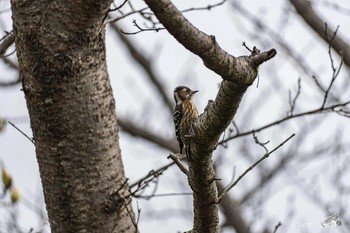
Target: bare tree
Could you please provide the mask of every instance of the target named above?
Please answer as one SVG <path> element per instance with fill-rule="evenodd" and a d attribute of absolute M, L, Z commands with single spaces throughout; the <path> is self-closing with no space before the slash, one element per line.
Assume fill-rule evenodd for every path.
<path fill-rule="evenodd" d="M 264 21 L 264 15 L 254 13 L 238 1 L 221 1 L 207 5 L 179 10 L 168 0 L 145 0 L 147 6 L 129 1 L 113 4 L 108 12 L 108 3 L 75 3 L 70 6 L 51 3 L 34 12 L 24 9 L 34 3 L 21 4 L 13 2 L 14 34 L 9 33 L 0 45 L 0 54 L 4 54 L 15 39 L 21 74 L 21 79 L 9 82 L 1 82 L 1 86 L 11 86 L 22 81 L 23 89 L 27 100 L 52 232 L 86 229 L 99 232 L 118 232 L 128 228 L 127 232 L 137 232 L 141 209 L 137 208 L 136 220 L 130 204 L 132 198 L 140 201 L 159 202 L 159 197 L 193 196 L 193 209 L 185 206 L 186 219 L 193 217 L 193 232 L 217 232 L 232 228 L 236 232 L 287 232 L 295 220 L 297 205 L 292 202 L 301 193 L 315 203 L 327 216 L 318 227 L 341 223 L 344 232 L 350 229 L 345 217 L 348 213 L 343 201 L 348 195 L 349 187 L 341 181 L 347 176 L 343 164 L 347 164 L 345 128 L 332 131 L 325 142 L 314 139 L 322 125 L 327 124 L 329 129 L 335 127 L 334 121 L 346 122 L 349 116 L 349 97 L 344 94 L 347 86 L 341 73 L 344 64 L 348 66 L 346 39 L 341 39 L 337 28 L 328 27 L 312 8 L 313 4 L 304 5 L 299 1 L 290 1 L 284 9 L 285 17 L 280 23 L 288 22 L 288 17 L 300 15 L 328 45 L 324 55 L 329 57 L 329 74 L 316 72 L 305 54 L 298 52 L 283 36 L 283 28 L 274 28 Z M 149 127 L 144 127 L 139 119 L 118 113 L 118 124 L 124 132 L 156 145 L 166 151 L 172 161 L 154 168 L 129 184 L 124 174 L 120 153 L 114 104 L 105 64 L 104 25 L 108 25 L 126 47 L 136 66 L 141 68 L 152 92 L 162 103 L 162 110 L 170 118 L 173 107 L 171 92 L 165 82 L 165 78 L 157 72 L 157 61 L 145 52 L 148 48 L 136 43 L 131 36 L 137 34 L 141 37 L 148 32 L 168 32 L 188 50 L 200 57 L 206 67 L 220 76 L 221 81 L 215 100 L 209 100 L 207 106 L 194 125 L 191 140 L 193 159 L 189 164 L 183 163 L 174 137 L 169 138 Z M 249 22 L 255 30 L 240 31 L 262 48 L 268 48 L 265 53 L 242 43 L 249 55 L 232 56 L 220 47 L 217 39 L 200 31 L 183 15 L 195 11 L 206 12 L 224 5 Z M 268 214 L 272 212 L 267 205 L 280 190 L 278 180 L 295 185 L 300 192 L 291 191 L 285 215 L 277 219 Z M 161 177 L 171 172 L 169 167 L 178 166 L 177 182 L 191 188 L 191 192 L 158 193 Z M 259 66 L 276 55 L 276 50 L 287 58 L 301 74 L 292 85 L 283 83 L 288 78 L 278 73 L 281 60 L 267 63 L 258 71 Z M 317 182 L 321 170 L 332 182 L 326 186 L 337 194 L 336 205 L 332 205 L 322 191 L 324 187 Z M 169 216 L 180 215 L 172 209 L 158 215 L 150 207 L 142 212 L 141 220 L 161 215 Z M 133 21 L 135 32 L 117 24 L 130 16 L 139 18 Z M 258 77 L 258 89 L 249 88 L 249 94 L 258 93 L 260 97 L 248 103 L 246 91 Z M 322 161 L 331 162 L 333 167 L 322 165 L 306 177 L 304 172 Z M 273 108 L 279 115 L 269 115 L 268 121 L 262 121 L 258 117 L 262 111 L 271 113 Z M 278 107 L 265 105 L 271 99 L 279 99 L 283 104 Z M 17 65 L 6 56 L 1 59 L 15 69 Z M 314 92 L 316 96 L 313 106 L 307 104 Z M 278 154 L 264 163 L 260 163 L 278 150 Z M 144 114 L 140 115 L 144 121 L 155 121 Z M 271 85 L 259 85 L 259 79 Z M 249 173 L 255 174 L 254 179 L 245 176 Z M 220 210 L 224 220 L 218 218 Z M 245 161 L 240 164 L 232 159 Z M 155 150 L 145 146 L 149 152 Z M 233 178 L 227 176 L 228 169 Z M 174 231 L 185 227 L 179 226 Z"/>

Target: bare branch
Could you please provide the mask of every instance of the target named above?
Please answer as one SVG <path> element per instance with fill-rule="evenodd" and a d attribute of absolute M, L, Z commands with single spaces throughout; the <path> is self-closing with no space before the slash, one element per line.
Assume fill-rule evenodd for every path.
<path fill-rule="evenodd" d="M 14 43 L 15 39 L 15 37 L 13 33 L 11 32 L 9 33 L 3 37 L 0 41 L 1 41 L 0 48 L 0 56 L 3 56 L 7 49 Z"/>
<path fill-rule="evenodd" d="M 331 88 L 332 88 L 335 81 L 339 75 L 340 71 L 342 67 L 343 61 L 343 53 L 341 56 L 341 60 L 340 64 L 338 68 L 335 67 L 333 58 L 332 53 L 332 45 L 336 37 L 339 27 L 339 25 L 336 29 L 332 36 L 328 35 L 328 27 L 326 23 L 325 25 L 325 33 L 327 38 L 328 44 L 328 51 L 329 57 L 331 64 L 332 72 L 332 76 L 330 84 L 329 84 L 327 90 L 326 88 L 325 93 L 322 105 L 321 104 L 321 108 L 325 108 L 324 107 L 327 101 Z"/>
<path fill-rule="evenodd" d="M 132 32 L 126 32 L 122 30 L 120 30 L 123 34 L 128 35 L 134 35 L 142 32 L 151 31 L 159 32 L 160 30 L 164 30 L 165 28 L 156 27 L 144 28 L 143 28 L 137 24 L 136 20 L 132 20 L 134 21 L 132 22 L 134 26 L 138 29 L 138 31 Z"/>
<path fill-rule="evenodd" d="M 310 1 L 298 0 L 290 0 L 290 2 L 295 8 L 297 12 L 310 27 L 328 44 L 328 39 L 324 32 L 324 24 L 325 20 L 320 17 L 314 10 Z M 350 68 L 350 46 L 338 35 L 337 35 L 331 45 L 333 49 L 337 52 L 339 56 L 343 56 L 345 64 Z M 329 35 L 333 34 L 333 30 L 328 27 L 327 30 L 327 34 Z"/>
<path fill-rule="evenodd" d="M 279 227 L 282 225 L 281 222 L 277 222 L 279 223 L 276 225 L 274 230 L 273 233 L 276 233 Z"/>
<path fill-rule="evenodd" d="M 163 193 L 159 194 L 147 195 L 138 195 L 137 198 L 143 198 L 148 200 L 152 198 L 161 197 L 178 196 L 191 196 L 193 195 L 192 191 L 191 193 Z"/>
<path fill-rule="evenodd" d="M 259 145 L 264 148 L 266 154 L 267 152 L 268 154 L 268 150 L 266 146 L 269 142 L 270 141 L 264 142 L 260 142 L 257 137 L 255 133 L 256 132 L 253 132 L 253 136 L 255 143 Z"/>
<path fill-rule="evenodd" d="M 233 9 L 235 10 L 244 17 L 246 18 L 254 24 L 255 24 L 257 28 L 264 32 L 271 38 L 274 38 L 274 40 L 285 53 L 289 55 L 294 62 L 294 63 L 298 65 L 303 72 L 308 76 L 315 74 L 315 73 L 310 67 L 305 64 L 307 64 L 305 60 L 301 55 L 297 54 L 291 46 L 289 46 L 287 42 L 281 37 L 279 33 L 277 33 L 268 25 L 263 22 L 260 18 L 253 14 L 248 10 L 243 7 L 242 7 L 240 3 L 237 3 L 240 1 L 231 1 L 230 3 Z"/>
<path fill-rule="evenodd" d="M 4 63 L 9 65 L 10 67 L 15 69 L 18 70 L 18 66 L 15 64 L 9 59 L 7 57 L 11 55 L 15 52 L 15 50 L 9 54 L 5 55 L 4 55 L 8 48 L 14 43 L 15 37 L 12 31 L 8 33 L 4 36 L 4 37 L 0 39 L 1 44 L 0 45 L 0 57 L 3 59 Z M 18 78 L 16 80 L 12 81 L 1 81 L 0 83 L 0 87 L 6 87 L 13 86 L 20 83 L 20 80 L 19 75 Z"/>
<path fill-rule="evenodd" d="M 140 219 L 141 209 L 139 206 L 138 201 L 137 203 L 137 212 L 136 227 L 136 232 L 138 232 L 138 224 Z"/>
<path fill-rule="evenodd" d="M 19 76 L 16 80 L 10 81 L 3 81 L 5 82 L 1 81 L 0 83 L 0 87 L 6 87 L 13 86 L 19 84 L 21 80 L 20 80 Z"/>
<path fill-rule="evenodd" d="M 235 57 L 222 50 L 216 41 L 215 37 L 207 35 L 193 26 L 171 2 L 170 0 L 145 0 L 146 3 L 154 13 L 158 19 L 171 34 L 186 48 L 200 57 L 206 66 L 221 76 L 224 81 L 222 82 L 217 96 L 215 101 L 208 104 L 206 110 L 196 121 L 193 128 L 194 134 L 190 149 L 193 159 L 189 165 L 189 183 L 193 191 L 194 203 L 194 232 L 217 232 L 218 228 L 218 200 L 217 189 L 215 181 L 215 175 L 211 159 L 212 151 L 216 148 L 216 144 L 220 136 L 232 120 L 237 110 L 242 97 L 246 90 L 254 81 L 257 76 L 259 65 L 272 58 L 276 55 L 276 50 L 272 49 L 266 52 L 261 52 L 255 47 L 250 56 Z"/>
<path fill-rule="evenodd" d="M 116 11 L 122 8 L 128 1 L 129 0 L 124 0 L 124 2 L 120 4 L 120 5 L 115 7 L 114 9 L 110 9 L 109 12 Z"/>
<path fill-rule="evenodd" d="M 174 154 L 170 154 L 167 158 L 169 159 L 169 158 L 173 160 L 174 162 L 185 175 L 188 176 L 189 172 L 188 170 L 181 161 L 178 155 Z"/>
<path fill-rule="evenodd" d="M 301 80 L 299 77 L 298 82 L 297 92 L 294 98 L 293 99 L 292 101 L 291 92 L 289 89 L 289 101 L 290 109 L 287 113 L 287 116 L 293 116 L 294 110 L 295 110 L 296 102 L 299 96 L 300 96 L 301 90 Z"/>
<path fill-rule="evenodd" d="M 216 41 L 214 36 L 210 36 L 201 31 L 189 22 L 171 2 L 170 0 L 146 0 L 146 2 L 160 21 L 169 32 L 171 34 L 185 47 L 192 52 L 200 57 L 208 68 L 220 75 L 223 79 L 249 85 L 253 82 L 257 75 L 256 67 L 250 66 L 247 64 L 251 63 L 255 65 L 258 65 L 270 59 L 276 55 L 276 51 L 272 49 L 266 52 L 248 57 L 242 57 L 236 58 L 229 54 L 221 48 Z M 246 69 L 241 69 L 243 65 Z"/>
<path fill-rule="evenodd" d="M 166 139 L 156 134 L 151 133 L 151 132 L 143 127 L 140 127 L 140 126 L 129 121 L 121 118 L 119 118 L 118 121 L 119 126 L 125 131 L 131 135 L 145 139 L 148 141 L 156 144 L 173 152 L 179 151 L 178 150 L 178 145 L 175 139 L 171 140 Z"/>
<path fill-rule="evenodd" d="M 222 0 L 222 1 L 215 4 L 204 6 L 206 7 L 195 7 L 187 9 L 180 11 L 183 13 L 191 11 L 207 10 L 210 10 L 216 7 L 223 5 L 227 0 Z"/>
<path fill-rule="evenodd" d="M 30 141 L 35 145 L 35 143 L 34 139 L 30 137 L 15 125 L 11 122 L 9 120 L 8 123 L 12 126 L 23 135 Z"/>
<path fill-rule="evenodd" d="M 259 132 L 270 127 L 274 126 L 286 121 L 300 117 L 319 113 L 332 112 L 338 113 L 340 115 L 344 116 L 348 116 L 349 114 L 350 113 L 346 110 L 342 109 L 342 107 L 345 107 L 350 104 L 350 101 L 349 101 L 341 103 L 332 105 L 327 107 L 314 109 L 314 110 L 307 111 L 297 114 L 295 114 L 291 116 L 287 116 L 283 118 L 265 125 L 255 129 L 243 132 L 240 133 L 230 137 L 220 142 L 221 145 L 221 143 L 225 143 L 232 139 L 252 134 L 255 132 Z"/>
<path fill-rule="evenodd" d="M 135 227 L 135 232 L 138 232 L 138 221 L 140 216 L 138 216 L 137 221 L 135 221 L 133 212 L 131 209 L 130 211 L 126 202 L 124 205 L 124 206 L 127 211 L 128 215 L 129 215 L 130 219 L 134 225 Z M 138 206 L 137 207 L 138 213 L 139 215 L 141 211 L 142 210 L 138 208 Z M 114 229 L 110 232 L 112 233 L 114 230 Z"/>
<path fill-rule="evenodd" d="M 150 82 L 155 88 L 159 94 L 169 111 L 170 112 L 172 113 L 173 109 L 173 100 L 169 98 L 165 87 L 161 81 L 160 82 L 161 79 L 154 69 L 152 63 L 152 59 L 148 58 L 138 49 L 137 50 L 136 46 L 128 39 L 129 38 L 119 31 L 119 29 L 116 24 L 111 24 L 110 26 L 117 35 L 128 49 L 130 53 L 130 54 L 133 58 L 143 69 L 145 71 Z"/>
<path fill-rule="evenodd" d="M 253 51 L 247 46 L 245 42 L 242 42 L 242 46 L 243 46 L 251 53 L 253 53 Z"/>
<path fill-rule="evenodd" d="M 327 91 L 324 89 L 324 86 L 323 88 L 320 82 L 319 82 L 317 77 L 314 75 L 312 75 L 312 79 L 313 79 L 316 85 L 323 93 Z"/>
<path fill-rule="evenodd" d="M 343 7 L 339 5 L 338 4 L 333 2 L 332 0 L 328 1 L 324 1 L 326 0 L 322 1 L 319 1 L 318 4 L 323 5 L 327 8 L 330 9 L 332 9 L 338 13 L 341 13 L 347 16 L 350 14 L 350 9 L 345 7 Z"/>
<path fill-rule="evenodd" d="M 131 183 L 130 188 L 133 188 L 137 186 L 142 186 L 144 182 L 145 183 L 148 183 L 154 179 L 154 177 L 158 177 L 160 175 L 166 170 L 170 167 L 174 165 L 175 163 L 176 162 L 171 162 L 155 170 L 151 170 L 148 174 L 136 181 L 132 184 Z"/>
<path fill-rule="evenodd" d="M 106 23 L 104 24 L 108 24 L 111 23 L 116 22 L 129 16 L 135 14 L 141 14 L 146 10 L 150 8 L 146 7 L 138 10 L 133 10 L 127 13 L 115 18 L 110 18 L 104 22 Z"/>
<path fill-rule="evenodd" d="M 234 120 L 233 119 L 232 123 L 235 129 L 237 134 L 241 133 L 240 132 L 240 131 L 237 124 L 236 124 Z"/>
<path fill-rule="evenodd" d="M 244 172 L 238 177 L 236 181 L 223 190 L 221 192 L 219 195 L 219 200 L 221 200 L 223 196 L 227 194 L 233 187 L 237 185 L 240 180 L 250 171 L 260 163 L 267 158 L 274 152 L 284 145 L 285 143 L 295 136 L 295 134 L 293 134 L 290 136 L 271 151 L 266 153 L 257 161 L 252 165 Z"/>

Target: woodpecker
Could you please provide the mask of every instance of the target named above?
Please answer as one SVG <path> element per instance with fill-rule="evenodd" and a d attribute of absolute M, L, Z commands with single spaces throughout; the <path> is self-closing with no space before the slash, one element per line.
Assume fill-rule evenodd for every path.
<path fill-rule="evenodd" d="M 179 86 L 174 89 L 174 97 L 176 105 L 174 111 L 174 122 L 176 137 L 179 143 L 180 153 L 182 154 L 183 149 L 185 146 L 185 150 L 186 156 L 188 161 L 190 161 L 190 149 L 191 133 L 190 131 L 193 124 L 198 117 L 198 112 L 196 107 L 191 98 L 194 94 L 199 91 L 193 91 L 189 88 L 184 86 Z"/>

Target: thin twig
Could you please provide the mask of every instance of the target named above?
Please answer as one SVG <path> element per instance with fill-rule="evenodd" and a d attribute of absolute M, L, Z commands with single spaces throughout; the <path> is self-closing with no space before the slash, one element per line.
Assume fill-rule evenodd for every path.
<path fill-rule="evenodd" d="M 35 142 L 33 138 L 31 138 L 25 133 L 12 123 L 12 122 L 9 121 L 7 122 L 11 125 L 18 131 L 22 134 L 29 140 L 34 144 L 35 144 Z"/>
<path fill-rule="evenodd" d="M 121 9 L 128 1 L 129 0 L 124 0 L 124 2 L 118 6 L 113 9 L 110 9 L 109 12 L 115 11 Z"/>
<path fill-rule="evenodd" d="M 336 3 L 335 4 L 332 0 L 328 1 L 324 0 L 323 1 L 319 1 L 317 4 L 321 6 L 323 5 L 327 9 L 331 9 L 335 11 L 336 13 L 340 13 L 345 15 L 348 16 L 350 15 L 350 9 L 343 6 L 341 6 Z"/>
<path fill-rule="evenodd" d="M 19 75 L 16 80 L 10 81 L 1 81 L 0 83 L 0 87 L 7 87 L 16 85 L 20 83 L 21 82 L 20 77 Z"/>
<path fill-rule="evenodd" d="M 136 229 L 136 232 L 139 232 L 137 231 L 138 225 L 137 226 L 138 222 L 135 222 L 134 217 L 131 209 L 130 211 L 127 205 L 128 205 L 128 203 L 124 203 L 124 207 L 125 207 L 130 218 L 132 222 Z"/>
<path fill-rule="evenodd" d="M 172 114 L 173 110 L 173 99 L 170 98 L 168 94 L 167 89 L 163 83 L 161 78 L 159 74 L 155 71 L 154 64 L 154 60 L 148 56 L 146 56 L 144 52 L 139 49 L 131 40 L 129 36 L 122 34 L 116 24 L 110 24 L 111 28 L 119 37 L 129 51 L 130 56 L 141 66 L 147 75 L 146 76 L 155 88 L 171 114 Z"/>
<path fill-rule="evenodd" d="M 2 58 L 6 58 L 11 56 L 12 55 L 16 52 L 16 49 L 13 50 L 13 51 L 8 54 L 4 55 L 0 55 Z"/>
<path fill-rule="evenodd" d="M 131 32 L 126 32 L 122 30 L 121 31 L 120 29 L 121 33 L 128 35 L 134 35 L 142 32 L 149 31 L 154 31 L 159 32 L 161 30 L 165 30 L 165 28 L 156 27 L 150 28 L 143 28 L 137 24 L 136 20 L 133 20 L 133 24 L 138 30 L 139 28 L 139 31 Z"/>
<path fill-rule="evenodd" d="M 237 124 L 236 124 L 234 120 L 232 120 L 232 125 L 233 125 L 235 129 L 237 134 L 241 133 L 240 132 L 240 131 Z"/>
<path fill-rule="evenodd" d="M 267 152 L 268 154 L 268 150 L 266 146 L 270 141 L 264 142 L 260 142 L 257 137 L 255 133 L 256 132 L 253 132 L 253 136 L 255 143 L 259 145 L 264 148 L 266 154 Z"/>
<path fill-rule="evenodd" d="M 334 112 L 341 116 L 343 116 L 349 118 L 350 118 L 350 112 L 346 110 L 342 109 L 338 109 L 340 110 L 334 110 Z"/>
<path fill-rule="evenodd" d="M 293 97 L 293 101 L 291 95 L 291 91 L 289 91 L 289 101 L 290 109 L 288 113 L 286 114 L 289 116 L 293 116 L 293 112 L 294 112 L 297 100 L 300 95 L 301 91 L 301 80 L 302 79 L 298 78 L 298 85 L 297 92 L 294 98 Z"/>
<path fill-rule="evenodd" d="M 246 44 L 243 40 L 242 45 L 243 46 L 251 53 L 253 52 Z"/>
<path fill-rule="evenodd" d="M 322 87 L 321 83 L 320 83 L 315 75 L 312 75 L 312 79 L 313 79 L 317 87 L 324 93 L 327 91 Z"/>
<path fill-rule="evenodd" d="M 139 13 L 142 14 L 142 12 L 150 8 L 146 7 L 138 10 L 134 10 L 127 13 L 121 16 L 115 18 L 111 18 L 107 20 L 106 20 L 104 24 L 107 25 L 107 24 L 115 22 L 127 17 L 131 15 Z"/>
<path fill-rule="evenodd" d="M 295 134 L 293 134 L 290 136 L 276 147 L 272 150 L 270 152 L 266 153 L 257 161 L 247 169 L 237 178 L 238 179 L 222 191 L 220 192 L 218 200 L 220 201 L 224 195 L 228 193 L 233 187 L 237 185 L 240 180 L 250 171 L 260 163 L 267 158 L 274 152 L 284 145 L 285 143 L 295 136 Z"/>
<path fill-rule="evenodd" d="M 152 171 L 150 171 L 148 176 L 147 179 L 143 180 L 142 182 L 138 183 L 136 188 L 134 191 L 130 191 L 131 195 L 135 197 L 141 196 L 141 195 L 144 191 L 145 193 L 146 187 L 150 186 L 151 183 L 155 184 L 154 188 L 151 195 L 153 195 L 156 193 L 158 186 L 159 181 L 159 177 L 162 173 L 157 174 Z"/>
<path fill-rule="evenodd" d="M 155 170 L 151 170 L 148 174 L 138 180 L 132 184 L 131 183 L 130 188 L 132 188 L 136 186 L 150 178 L 152 176 L 157 176 L 155 175 L 159 176 L 160 175 L 166 170 L 170 167 L 174 165 L 175 163 L 176 162 L 172 162 L 170 163 L 165 165 Z"/>
<path fill-rule="evenodd" d="M 279 223 L 276 225 L 274 230 L 273 233 L 276 233 L 279 227 L 282 225 L 281 222 L 277 222 Z"/>
<path fill-rule="evenodd" d="M 224 4 L 227 0 L 224 0 L 222 1 L 212 5 L 210 5 L 203 7 L 195 7 L 187 9 L 180 11 L 183 13 L 191 11 L 207 10 L 211 10 L 211 9 Z"/>
<path fill-rule="evenodd" d="M 141 207 L 140 209 L 139 206 L 138 202 L 136 202 L 137 204 L 137 210 L 138 214 L 137 212 L 136 226 L 136 230 L 134 231 L 138 232 L 138 226 L 140 218 L 141 211 Z"/>
<path fill-rule="evenodd" d="M 294 116 L 287 116 L 283 118 L 265 125 L 258 128 L 237 134 L 226 139 L 220 142 L 219 144 L 225 143 L 229 141 L 230 140 L 240 137 L 246 136 L 255 132 L 259 132 L 272 126 L 277 125 L 283 122 L 300 117 L 307 115 L 310 115 L 318 113 L 331 112 L 339 113 L 340 110 L 336 110 L 337 108 L 344 107 L 350 104 L 350 101 L 346 101 L 348 102 L 341 103 L 326 107 L 322 108 L 318 108 L 313 110 L 308 111 L 293 115 Z"/>
<path fill-rule="evenodd" d="M 143 195 L 135 196 L 135 198 L 143 198 L 148 200 L 148 199 L 156 197 L 161 197 L 176 196 L 186 196 L 193 195 L 193 193 L 162 193 L 164 194 L 159 194 L 147 195 Z"/>
<path fill-rule="evenodd" d="M 294 48 L 288 45 L 287 41 L 283 38 L 279 32 L 275 32 L 274 28 L 269 25 L 266 21 L 260 19 L 262 18 L 257 15 L 258 14 L 253 14 L 250 10 L 246 9 L 241 5 L 241 1 L 231 1 L 229 2 L 233 10 L 237 11 L 240 14 L 245 18 L 249 20 L 258 29 L 257 34 L 262 33 L 262 32 L 274 39 L 274 43 L 277 43 L 280 47 L 281 51 L 282 50 L 289 55 L 292 59 L 303 71 L 307 76 L 309 76 L 317 72 L 311 71 L 311 67 L 307 66 L 307 62 L 305 62 L 305 57 L 296 53 Z"/>
<path fill-rule="evenodd" d="M 0 55 L 3 56 L 3 55 L 9 47 L 13 44 L 15 40 L 15 36 L 12 31 L 8 33 L 5 36 L 0 39 L 1 44 L 0 45 Z"/>
<path fill-rule="evenodd" d="M 189 175 L 189 171 L 188 170 L 181 161 L 179 157 L 180 156 L 175 155 L 177 154 L 172 154 L 172 153 L 166 158 L 170 159 L 168 158 L 172 159 L 182 172 L 187 176 Z"/>
<path fill-rule="evenodd" d="M 328 27 L 326 22 L 325 24 L 325 31 L 326 37 L 328 41 L 328 52 L 331 64 L 332 72 L 333 72 L 332 75 L 331 81 L 325 93 L 322 105 L 321 104 L 321 108 L 325 108 L 324 107 L 327 101 L 329 93 L 332 87 L 340 72 L 341 68 L 343 64 L 343 54 L 341 54 L 341 61 L 339 66 L 337 69 L 335 66 L 332 54 L 332 44 L 334 40 L 336 37 L 339 27 L 338 25 L 331 38 L 328 34 Z"/>

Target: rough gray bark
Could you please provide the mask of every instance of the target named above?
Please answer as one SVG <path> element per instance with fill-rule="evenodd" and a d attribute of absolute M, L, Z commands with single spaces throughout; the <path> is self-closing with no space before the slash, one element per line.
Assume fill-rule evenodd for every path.
<path fill-rule="evenodd" d="M 115 108 L 115 103 L 107 73 L 105 51 L 105 30 L 103 21 L 112 0 L 92 1 L 53 1 L 49 0 L 33 1 L 12 0 L 13 26 L 22 83 L 30 118 L 47 208 L 52 232 L 137 232 L 136 225 L 134 224 L 129 195 L 120 154 L 118 131 Z"/>

